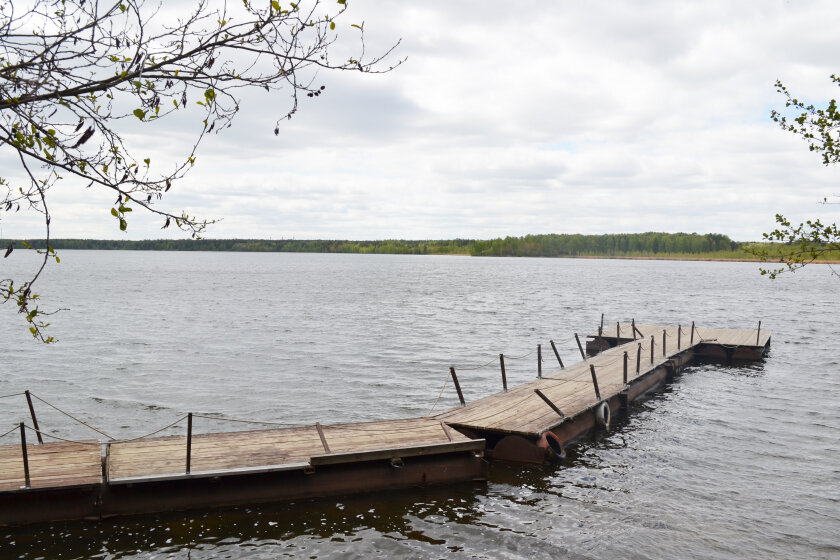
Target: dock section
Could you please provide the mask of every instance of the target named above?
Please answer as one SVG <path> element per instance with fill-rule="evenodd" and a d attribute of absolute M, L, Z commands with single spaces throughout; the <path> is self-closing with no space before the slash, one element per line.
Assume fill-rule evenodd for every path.
<path fill-rule="evenodd" d="M 148 438 L 121 442 L 50 443 L 26 446 L 27 466 L 20 445 L 0 445 L 0 526 L 84 518 L 99 519 L 112 516 L 290 500 L 486 480 L 488 463 L 482 458 L 485 442 L 466 437 L 437 420 L 420 418 L 414 419 L 248 431 Z"/>
<path fill-rule="evenodd" d="M 562 460 L 567 445 L 594 429 L 608 429 L 614 415 L 628 412 L 629 403 L 660 386 L 698 355 L 718 359 L 761 359 L 770 347 L 770 332 L 756 331 L 618 323 L 613 333 L 601 326 L 586 345 L 593 357 L 587 357 L 578 340 L 583 361 L 564 366 L 557 353 L 559 367 L 547 372 L 540 360 L 536 380 L 469 403 L 464 402 L 454 369 L 450 370 L 463 405 L 429 417 L 348 424 L 303 426 L 222 433 L 193 434 L 193 418 L 225 419 L 190 414 L 168 427 L 187 419 L 186 435 L 127 440 L 26 443 L 27 428 L 41 440 L 49 435 L 39 430 L 30 393 L 26 391 L 33 427 L 20 426 L 0 435 L 7 443 L 19 429 L 20 445 L 0 445 L 0 525 L 12 525 L 260 503 L 486 480 L 489 472 L 485 457 L 506 461 L 538 463 Z M 500 354 L 503 387 L 507 388 L 503 358 Z"/>
<path fill-rule="evenodd" d="M 603 340 L 605 349 L 597 355 L 563 368 L 556 369 L 540 378 L 510 390 L 492 395 L 443 412 L 434 417 L 470 436 L 484 438 L 493 459 L 537 463 L 561 456 L 564 447 L 597 426 L 608 429 L 612 417 L 628 408 L 629 403 L 666 381 L 699 354 L 715 356 L 747 347 L 751 359 L 757 359 L 770 344 L 770 332 L 717 329 L 688 329 L 678 326 L 637 326 L 634 332 L 628 323 L 625 331 L 627 339 L 605 335 L 591 335 Z"/>

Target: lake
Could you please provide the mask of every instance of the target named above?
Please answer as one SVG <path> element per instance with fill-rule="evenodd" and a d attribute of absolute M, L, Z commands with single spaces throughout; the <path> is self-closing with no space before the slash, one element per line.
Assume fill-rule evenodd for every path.
<path fill-rule="evenodd" d="M 607 326 L 619 321 L 732 328 L 772 330 L 771 350 L 765 361 L 749 365 L 702 364 L 689 367 L 665 390 L 633 406 L 629 417 L 572 448 L 564 465 L 539 467 L 493 465 L 488 484 L 206 512 L 0 530 L 0 558 L 276 558 L 280 557 L 569 558 L 701 558 L 840 558 L 840 345 L 838 325 L 840 282 L 827 265 L 813 265 L 770 282 L 753 263 L 266 253 L 63 251 L 38 284 L 43 309 L 69 308 L 52 317 L 49 333 L 61 341 L 48 347 L 32 341 L 21 317 L 1 307 L 0 396 L 27 390 L 117 438 L 135 437 L 164 426 L 190 412 L 295 425 L 413 417 L 428 413 L 454 365 L 468 402 L 502 389 L 497 364 L 474 370 L 501 354 L 523 356 L 553 338 L 565 363 L 581 360 L 573 336 L 595 331 L 603 312 Z M 42 430 L 64 439 L 98 436 L 36 400 Z M 0 399 L 0 433 L 29 416 L 24 399 Z M 34 255 L 17 250 L 0 264 L 0 277 L 19 276 L 36 265 Z M 508 384 L 515 385 L 536 377 L 534 357 L 506 362 Z M 240 423 L 200 420 L 196 433 L 254 428 Z M 450 383 L 435 407 L 439 411 L 458 403 Z"/>

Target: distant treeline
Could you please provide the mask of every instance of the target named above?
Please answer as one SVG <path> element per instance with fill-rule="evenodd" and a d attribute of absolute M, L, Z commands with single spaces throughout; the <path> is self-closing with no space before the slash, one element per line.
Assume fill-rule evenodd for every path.
<path fill-rule="evenodd" d="M 727 235 L 717 234 L 676 233 L 674 234 L 650 232 L 637 234 L 611 234 L 597 235 L 563 234 L 531 235 L 473 242 L 469 253 L 474 256 L 524 256 L 547 257 L 580 256 L 651 256 L 663 254 L 685 254 L 689 255 L 706 253 L 729 252 L 738 250 L 742 244 L 732 241 Z"/>
<path fill-rule="evenodd" d="M 171 239 L 132 241 L 124 240 L 65 239 L 55 239 L 50 241 L 50 245 L 54 250 L 69 249 L 104 250 L 201 251 L 262 252 L 350 253 L 413 254 L 469 254 L 473 240 L 424 240 L 420 241 L 406 240 L 358 241 L 334 240 L 291 240 L 229 239 Z M 35 248 L 45 248 L 45 241 L 27 239 L 26 243 Z M 0 240 L 0 247 L 6 248 L 11 241 L 17 247 L 22 247 L 21 241 Z"/>
<path fill-rule="evenodd" d="M 596 235 L 562 234 L 531 235 L 483 240 L 458 239 L 450 240 L 386 240 L 372 241 L 326 240 L 202 239 L 198 240 L 180 239 L 145 240 L 141 241 L 78 239 L 54 239 L 50 244 L 53 249 L 202 251 L 345 253 L 409 254 L 446 255 L 549 257 L 634 257 L 740 259 L 755 259 L 755 255 L 743 251 L 744 244 L 732 241 L 728 236 L 720 234 L 670 233 L 649 232 L 636 234 L 612 234 Z M 0 240 L 0 247 L 6 248 L 11 242 L 16 248 L 24 247 L 21 240 Z M 25 240 L 31 247 L 44 248 L 44 240 Z"/>

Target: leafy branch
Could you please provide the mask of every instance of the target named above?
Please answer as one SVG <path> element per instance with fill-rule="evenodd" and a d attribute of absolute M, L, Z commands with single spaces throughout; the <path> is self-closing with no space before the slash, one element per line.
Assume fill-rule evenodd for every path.
<path fill-rule="evenodd" d="M 0 3 L 0 149 L 14 151 L 21 161 L 22 176 L 8 169 L 0 180 L 0 221 L 22 210 L 42 214 L 49 240 L 50 215 L 47 209 L 47 194 L 58 182 L 65 179 L 112 191 L 117 197 L 110 211 L 121 231 L 127 230 L 131 213 L 139 209 L 161 217 L 163 229 L 173 224 L 196 240 L 214 220 L 174 212 L 159 205 L 166 192 L 195 165 L 198 148 L 207 135 L 227 129 L 240 109 L 241 93 L 254 88 L 284 93 L 288 102 L 272 127 L 276 136 L 281 122 L 297 113 L 300 96 L 319 97 L 326 87 L 315 82 L 319 71 L 388 72 L 403 61 L 385 67 L 385 60 L 399 43 L 377 57 L 366 57 L 363 25 L 350 25 L 358 34 L 359 54 L 346 60 L 332 61 L 329 54 L 336 39 L 336 24 L 348 9 L 344 0 L 328 9 L 319 0 L 283 6 L 277 1 L 255 4 L 249 0 L 212 7 L 210 0 L 197 0 L 193 9 L 174 19 L 158 15 L 163 6 L 151 7 L 143 0 L 118 0 L 103 4 L 81 0 L 36 0 L 18 14 L 13 3 Z M 128 133 L 152 134 L 152 124 L 178 113 L 193 115 L 198 125 L 194 139 L 181 154 L 171 154 L 171 162 L 153 165 L 150 156 L 137 154 L 127 141 Z M 48 324 L 36 322 L 44 312 L 38 311 L 32 287 L 50 258 L 58 259 L 47 244 L 42 265 L 29 280 L 16 286 L 11 278 L 0 282 L 2 303 L 15 301 L 37 339 L 52 341 L 41 332 Z"/>

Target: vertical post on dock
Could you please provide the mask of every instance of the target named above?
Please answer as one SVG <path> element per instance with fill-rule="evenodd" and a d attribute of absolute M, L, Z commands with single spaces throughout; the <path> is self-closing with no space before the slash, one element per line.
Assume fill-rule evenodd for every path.
<path fill-rule="evenodd" d="M 677 338 L 678 346 L 678 350 L 681 350 L 681 325 L 678 325 L 678 334 Z"/>
<path fill-rule="evenodd" d="M 457 392 L 461 406 L 465 406 L 465 401 L 462 393 L 461 388 L 456 375 L 454 367 L 450 366 L 450 372 Z"/>
<path fill-rule="evenodd" d="M 654 361 L 654 354 L 655 340 L 654 335 L 651 335 L 650 350 L 650 359 L 652 365 Z"/>
<path fill-rule="evenodd" d="M 620 341 L 620 322 L 617 322 L 616 326 L 617 340 L 617 346 L 621 344 Z"/>
<path fill-rule="evenodd" d="M 759 320 L 758 325 L 756 341 L 756 346 L 759 346 L 761 323 Z"/>
<path fill-rule="evenodd" d="M 503 354 L 499 354 L 502 378 L 503 388 L 504 392 L 508 392 L 507 385 L 505 367 Z"/>
<path fill-rule="evenodd" d="M 31 397 L 29 390 L 25 390 L 25 394 L 33 423 L 33 427 L 34 427 L 39 444 L 43 444 L 43 440 L 37 420 L 34 409 Z"/>
<path fill-rule="evenodd" d="M 187 436 L 186 453 L 186 468 L 185 470 L 186 474 L 190 474 L 191 466 L 191 442 L 192 434 L 193 414 L 188 412 Z"/>
<path fill-rule="evenodd" d="M 640 371 L 640 359 L 641 355 L 642 343 L 638 343 L 637 353 L 636 368 L 636 375 L 639 375 Z"/>
<path fill-rule="evenodd" d="M 542 361 L 541 352 L 541 344 L 538 344 L 537 349 L 538 371 L 538 378 L 542 379 L 542 369 L 541 365 Z"/>
<path fill-rule="evenodd" d="M 575 339 L 581 355 L 584 361 L 588 360 L 587 359 L 585 353 L 583 349 L 577 333 L 574 333 Z"/>
<path fill-rule="evenodd" d="M 596 398 L 600 401 L 601 397 L 599 389 L 596 375 L 594 365 L 590 364 L 590 370 L 594 387 Z"/>
<path fill-rule="evenodd" d="M 663 357 L 666 356 L 666 338 L 667 334 L 665 329 L 663 329 L 662 341 L 663 347 Z"/>
<path fill-rule="evenodd" d="M 22 421 L 19 426 L 20 430 L 22 453 L 23 464 L 24 468 L 25 484 L 25 488 L 30 488 L 31 484 L 29 466 L 27 449 L 26 442 L 25 427 Z"/>
<path fill-rule="evenodd" d="M 692 322 L 690 340 L 690 345 L 694 346 L 693 345 L 693 341 L 695 329 L 695 324 L 693 320 Z"/>
<path fill-rule="evenodd" d="M 635 341 L 637 339 L 636 334 L 635 320 L 633 317 L 631 320 L 631 324 L 633 339 Z"/>
<path fill-rule="evenodd" d="M 603 334 L 604 315 L 602 312 L 601 316 L 601 320 L 599 328 L 599 336 L 602 336 Z"/>
<path fill-rule="evenodd" d="M 549 340 L 552 348 L 559 363 L 560 367 L 564 369 L 564 366 L 562 361 L 556 348 L 556 346 L 553 340 Z"/>
<path fill-rule="evenodd" d="M 627 351 L 625 351 L 623 357 L 623 381 L 625 385 L 627 384 L 628 380 L 628 355 Z"/>

